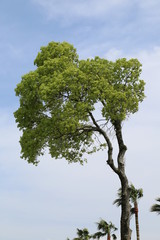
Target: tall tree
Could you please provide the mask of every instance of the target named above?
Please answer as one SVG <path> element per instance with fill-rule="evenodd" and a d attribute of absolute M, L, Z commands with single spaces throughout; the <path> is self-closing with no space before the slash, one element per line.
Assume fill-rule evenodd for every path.
<path fill-rule="evenodd" d="M 143 190 L 142 188 L 138 189 L 135 188 L 133 184 L 131 184 L 130 187 L 130 197 L 131 201 L 134 205 L 133 212 L 134 210 L 135 218 L 136 230 L 137 240 L 140 240 L 139 223 L 138 212 L 138 200 L 143 197 Z"/>
<path fill-rule="evenodd" d="M 138 200 L 143 197 L 143 190 L 142 188 L 138 189 L 135 188 L 133 184 L 132 183 L 129 187 L 130 195 L 130 200 L 132 204 L 133 202 L 134 207 L 131 208 L 131 215 L 134 214 L 135 214 L 135 218 L 136 230 L 137 240 L 140 240 L 139 224 L 138 213 Z M 122 189 L 120 188 L 117 193 L 118 197 L 113 203 L 117 205 L 117 206 L 121 206 L 122 202 Z"/>
<path fill-rule="evenodd" d="M 158 198 L 155 200 L 159 202 L 159 204 L 156 204 L 152 205 L 151 210 L 151 212 L 157 212 L 155 213 L 160 214 L 160 198 Z"/>
<path fill-rule="evenodd" d="M 57 159 L 64 158 L 69 162 L 79 162 L 82 164 L 87 159 L 83 159 L 84 153 L 90 153 L 103 149 L 107 149 L 108 158 L 107 163 L 120 179 L 122 190 L 122 199 L 121 230 L 121 240 L 130 240 L 129 220 L 130 210 L 128 180 L 125 170 L 125 163 L 124 158 L 127 148 L 124 142 L 122 132 L 122 124 L 124 120 L 134 113 L 138 111 L 139 103 L 143 101 L 144 97 L 144 81 L 140 79 L 141 65 L 137 59 L 126 60 L 125 58 L 113 62 L 97 57 L 93 59 L 79 60 L 75 48 L 68 43 L 50 42 L 47 47 L 42 47 L 34 62 L 37 67 L 36 69 L 23 76 L 21 81 L 17 86 L 15 90 L 20 99 L 20 108 L 14 113 L 19 129 L 23 132 L 20 139 L 22 158 L 26 159 L 29 163 L 38 164 L 38 156 L 43 154 L 46 147 L 49 149 L 51 156 Z M 112 126 L 118 143 L 117 164 L 113 158 L 113 150 L 112 139 L 108 136 L 107 126 Z M 98 142 L 99 135 L 101 137 Z"/>
<path fill-rule="evenodd" d="M 93 235 L 94 240 L 96 238 L 98 239 L 103 236 L 107 235 L 107 240 L 111 240 L 111 233 L 117 230 L 117 229 L 112 223 L 112 222 L 107 223 L 105 220 L 101 219 L 102 220 L 98 223 L 97 224 L 98 230 L 102 230 L 98 232 Z M 113 239 L 116 239 L 116 235 L 114 234 L 112 234 Z"/>

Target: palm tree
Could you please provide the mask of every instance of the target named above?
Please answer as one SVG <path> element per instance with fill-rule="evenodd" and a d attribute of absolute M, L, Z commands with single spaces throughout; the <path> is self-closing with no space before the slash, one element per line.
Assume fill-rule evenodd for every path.
<path fill-rule="evenodd" d="M 155 213 L 160 214 L 160 204 L 154 204 L 153 206 L 152 204 L 151 211 L 152 212 L 157 212 Z M 156 201 L 160 202 L 160 198 L 157 198 Z"/>
<path fill-rule="evenodd" d="M 112 222 L 107 223 L 105 220 L 101 219 L 102 220 L 98 223 L 97 224 L 98 230 L 102 230 L 98 232 L 93 235 L 92 237 L 95 239 L 95 238 L 100 239 L 100 237 L 107 235 L 107 240 L 111 240 L 111 233 L 112 231 L 116 231 L 117 229 L 112 223 Z M 114 234 L 112 234 L 112 236 L 114 240 L 116 239 L 116 235 Z"/>
<path fill-rule="evenodd" d="M 131 208 L 131 215 L 134 214 L 135 214 L 136 231 L 137 239 L 138 240 L 140 240 L 139 228 L 138 211 L 138 200 L 143 197 L 143 191 L 142 187 L 141 189 L 136 189 L 132 183 L 129 188 L 130 194 L 130 200 L 132 204 L 133 202 L 134 207 Z M 122 192 L 121 188 L 120 188 L 117 193 L 118 197 L 113 203 L 114 204 L 118 205 L 116 206 L 121 206 L 122 204 Z"/>
<path fill-rule="evenodd" d="M 138 200 L 143 197 L 143 190 L 142 188 L 138 189 L 135 188 L 133 184 L 131 184 L 130 187 L 130 197 L 131 201 L 134 205 L 133 211 L 134 209 L 135 218 L 136 228 L 137 240 L 140 240 L 139 227 L 138 211 Z"/>
<path fill-rule="evenodd" d="M 89 235 L 89 232 L 87 228 L 82 229 L 82 230 L 77 228 L 77 233 L 78 237 L 73 239 L 74 240 L 88 240 L 92 237 Z"/>

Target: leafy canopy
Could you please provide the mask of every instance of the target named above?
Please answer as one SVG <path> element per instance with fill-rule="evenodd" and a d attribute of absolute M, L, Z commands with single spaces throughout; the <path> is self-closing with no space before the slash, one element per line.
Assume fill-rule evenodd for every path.
<path fill-rule="evenodd" d="M 115 121 L 123 122 L 130 114 L 135 113 L 138 109 L 139 102 L 143 101 L 144 97 L 144 81 L 139 79 L 141 71 L 141 63 L 136 59 L 127 60 L 123 58 L 113 62 L 97 57 L 93 59 L 79 60 L 76 50 L 72 45 L 66 42 L 50 42 L 47 47 L 42 47 L 34 62 L 37 67 L 35 71 L 31 71 L 23 76 L 21 81 L 17 86 L 15 91 L 20 100 L 20 106 L 14 114 L 20 130 L 22 130 L 22 136 L 20 140 L 22 157 L 30 163 L 37 164 L 39 155 L 43 154 L 45 148 L 47 147 L 52 157 L 56 158 L 64 158 L 70 162 L 79 162 L 84 163 L 82 157 L 84 153 L 91 153 L 105 146 L 101 143 L 98 147 L 94 145 L 94 137 L 97 133 L 101 134 L 101 129 L 105 130 L 106 123 L 114 124 Z M 96 111 L 97 107 L 100 112 L 97 120 L 95 116 L 97 116 Z M 100 120 L 103 120 L 100 125 Z"/>

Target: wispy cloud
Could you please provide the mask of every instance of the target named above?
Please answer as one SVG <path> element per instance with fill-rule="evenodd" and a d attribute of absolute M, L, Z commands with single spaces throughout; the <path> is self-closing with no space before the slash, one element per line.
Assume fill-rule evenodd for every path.
<path fill-rule="evenodd" d="M 145 20 L 148 25 L 155 24 L 157 25 L 160 21 L 160 1 L 158 0 L 141 0 L 143 1 L 138 1 L 138 3 L 137 4 L 141 13 L 141 18 Z M 157 27 L 156 25 L 155 27 Z"/>
<path fill-rule="evenodd" d="M 79 19 L 83 20 L 94 19 L 98 21 L 104 21 L 107 23 L 108 21 L 117 22 L 118 26 L 120 19 L 126 21 L 126 25 L 130 25 L 130 21 L 134 21 L 135 26 L 137 24 L 134 30 L 138 30 L 140 25 L 145 28 L 144 24 L 148 24 L 148 26 L 152 25 L 152 24 L 160 22 L 160 1 L 156 0 L 150 1 L 152 0 L 143 0 L 139 1 L 135 0 L 132 1 L 128 0 L 111 0 L 113 1 L 105 0 L 81 0 L 77 1 L 73 0 L 32 0 L 33 4 L 40 7 L 44 12 L 48 20 L 55 20 L 67 25 L 68 24 L 73 24 Z M 132 15 L 134 17 L 132 20 Z"/>
<path fill-rule="evenodd" d="M 124 57 L 123 56 L 123 51 L 115 48 L 111 48 L 108 52 L 104 54 L 104 58 L 108 59 L 109 60 L 114 61 L 118 58 Z"/>
<path fill-rule="evenodd" d="M 111 0 L 113 1 L 105 0 L 98 0 L 100 1 L 94 0 L 81 0 L 77 1 L 73 0 L 31 0 L 35 3 L 41 6 L 46 11 L 49 18 L 53 18 L 60 17 L 65 18 L 86 17 L 84 18 L 93 17 L 101 17 L 108 13 L 111 9 L 114 10 L 118 7 L 123 6 L 127 3 L 127 0 Z"/>
<path fill-rule="evenodd" d="M 159 8 L 160 4 L 159 0 L 151 0 L 153 1 L 147 0 L 140 0 L 142 1 L 138 1 L 139 6 L 142 8 L 147 10 L 148 9 L 149 10 L 151 8 L 157 10 L 159 10 L 160 12 Z"/>

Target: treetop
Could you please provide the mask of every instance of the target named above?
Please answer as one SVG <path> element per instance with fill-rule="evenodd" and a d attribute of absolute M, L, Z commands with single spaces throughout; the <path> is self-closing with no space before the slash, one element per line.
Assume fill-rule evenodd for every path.
<path fill-rule="evenodd" d="M 114 125 L 115 121 L 122 122 L 130 115 L 138 111 L 139 103 L 143 101 L 144 97 L 144 81 L 140 79 L 141 65 L 137 59 L 132 59 L 128 60 L 124 58 L 119 59 L 114 62 L 98 57 L 93 59 L 79 60 L 76 50 L 72 45 L 66 42 L 50 42 L 47 47 L 42 47 L 34 62 L 37 67 L 36 69 L 23 76 L 21 81 L 17 86 L 15 91 L 20 100 L 20 106 L 14 114 L 19 128 L 23 132 L 20 142 L 22 150 L 22 157 L 35 165 L 38 162 L 37 157 L 43 153 L 44 148 L 48 148 L 52 157 L 57 158 L 64 158 L 70 162 L 82 162 L 82 156 L 85 152 L 90 153 L 102 148 L 103 144 L 99 144 L 98 148 L 93 144 L 95 141 L 95 134 L 100 134 L 108 122 Z M 103 120 L 101 125 L 99 120 Z"/>

